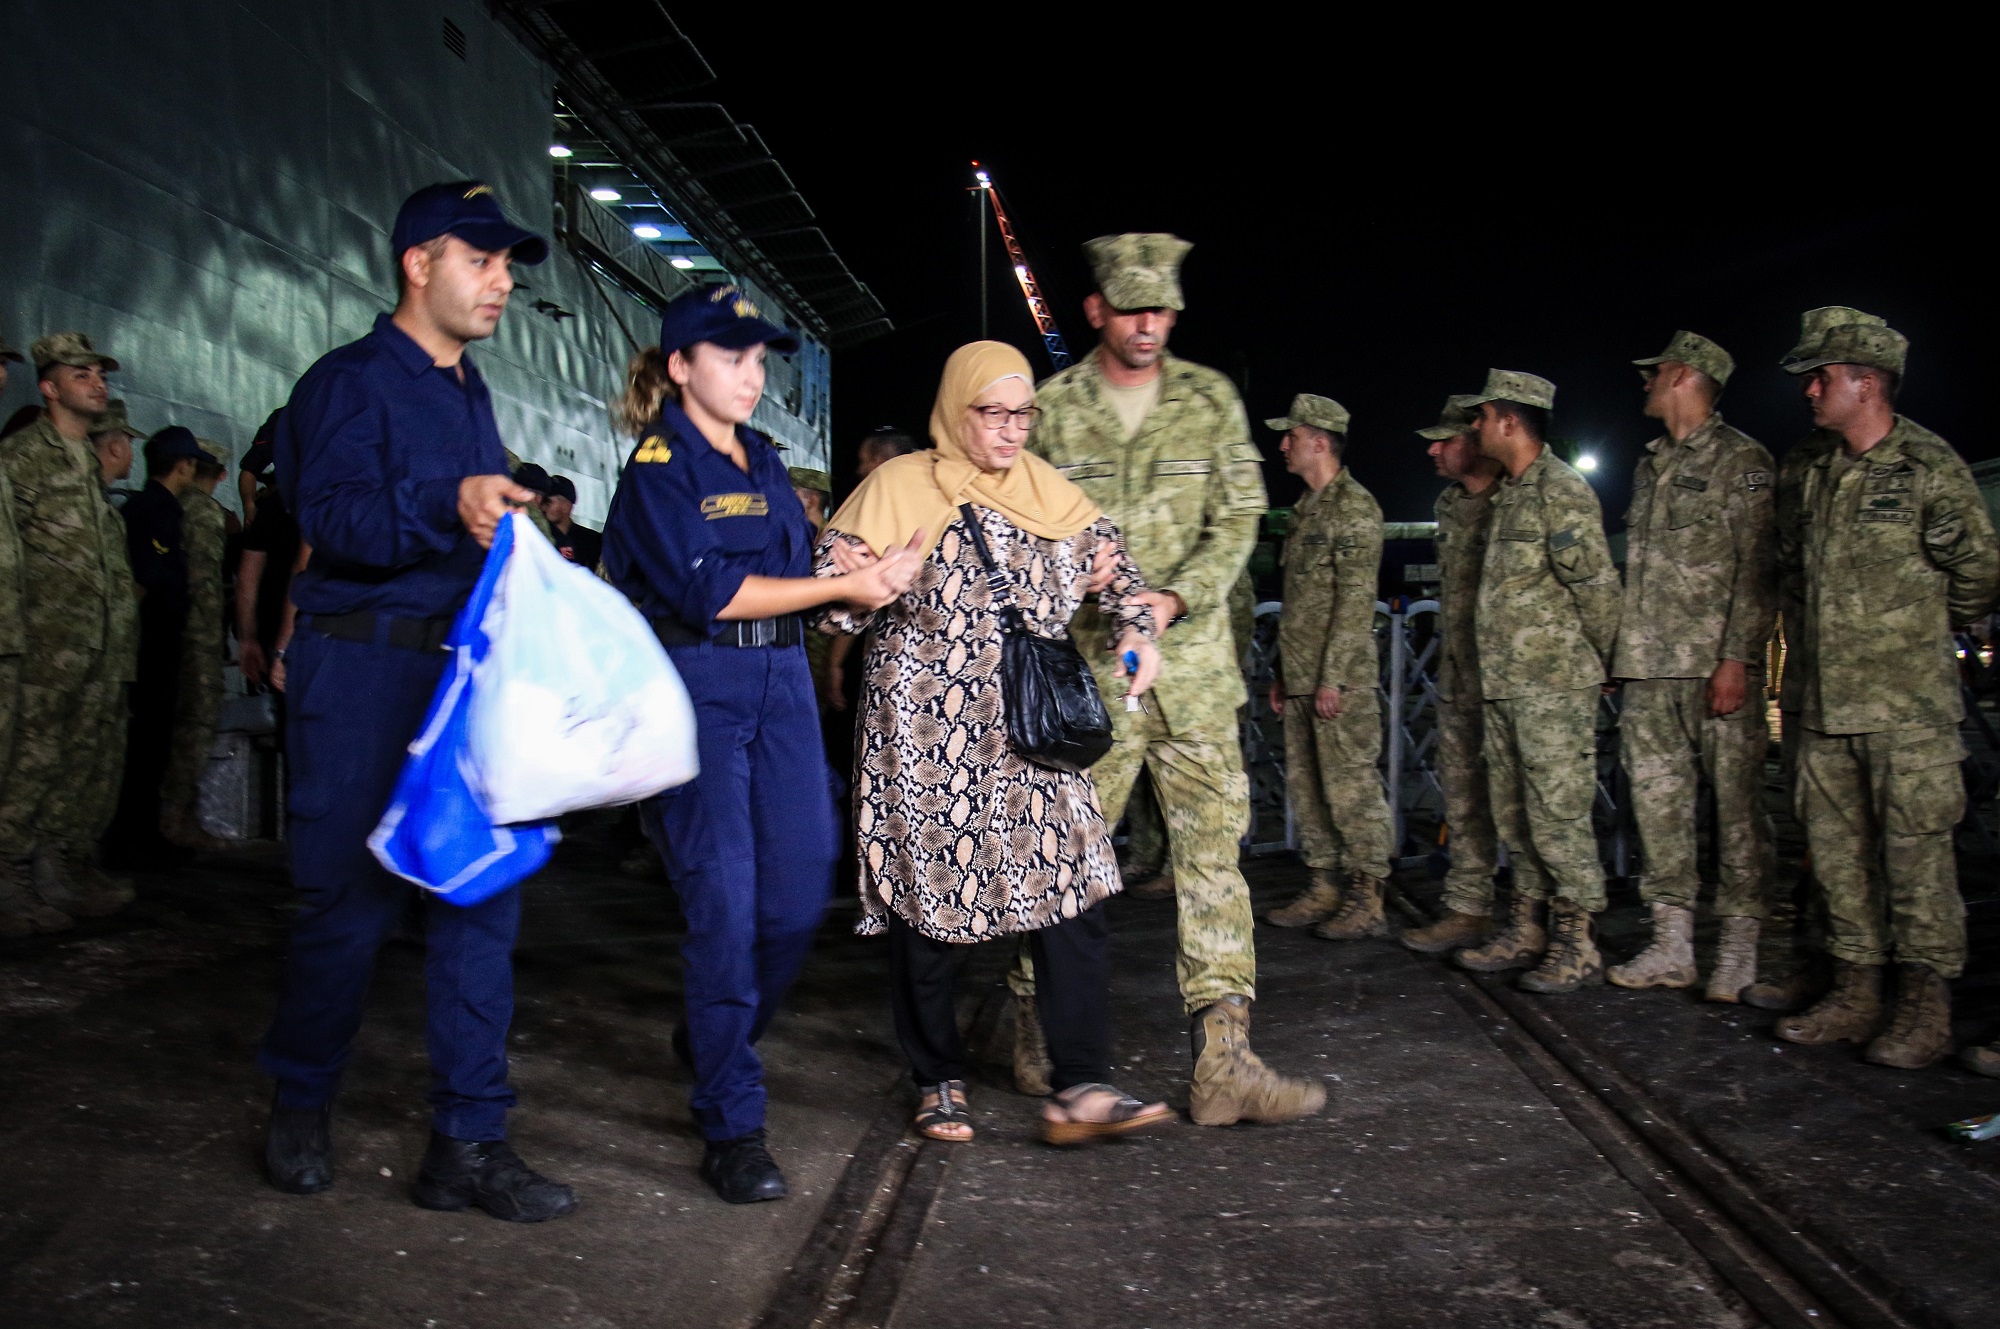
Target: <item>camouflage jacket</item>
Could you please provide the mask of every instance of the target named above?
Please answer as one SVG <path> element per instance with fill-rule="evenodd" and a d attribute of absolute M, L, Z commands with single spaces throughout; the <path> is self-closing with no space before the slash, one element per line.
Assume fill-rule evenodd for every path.
<path fill-rule="evenodd" d="M 30 638 L 58 630 L 78 649 L 103 649 L 110 597 L 131 592 L 129 564 L 112 562 L 108 552 L 111 541 L 123 542 L 122 524 L 103 498 L 100 466 L 87 441 L 65 439 L 44 414 L 33 423 L 0 441 L 0 459 L 13 489 L 15 522 L 23 556 L 22 615 Z"/>
<path fill-rule="evenodd" d="M 1440 572 L 1441 648 L 1438 671 L 1438 694 L 1443 701 L 1477 703 L 1483 699 L 1475 629 L 1478 590 L 1490 535 L 1496 483 L 1475 495 L 1456 481 L 1440 493 L 1434 508 L 1437 524 L 1435 543 Z"/>
<path fill-rule="evenodd" d="M 1802 630 L 1804 611 L 1802 577 L 1795 571 L 1785 572 L 1786 550 L 1802 546 L 1800 498 L 1805 474 L 1820 458 L 1842 444 L 1838 435 L 1826 430 L 1816 430 L 1788 449 L 1779 467 L 1776 491 L 1776 520 L 1780 567 L 1779 586 L 1780 626 L 1784 642 L 1780 694 L 1780 711 L 1796 714 L 1802 706 L 1805 681 L 1811 666 L 1811 655 Z"/>
<path fill-rule="evenodd" d="M 1495 486 L 1490 536 L 1476 600 L 1477 649 L 1484 698 L 1492 700 L 1580 689 L 1605 680 L 1620 617 L 1620 583 L 1603 530 L 1599 500 L 1585 479 L 1546 448 L 1518 478 L 1503 475 Z"/>
<path fill-rule="evenodd" d="M 217 668 L 224 651 L 223 585 L 226 538 L 226 512 L 221 503 L 198 487 L 191 486 L 180 496 L 188 571 L 188 615 L 183 637 L 183 659 L 189 666 L 199 662 L 202 668 Z"/>
<path fill-rule="evenodd" d="M 2000 593 L 2000 542 L 1969 467 L 1944 440 L 1899 415 L 1890 433 L 1871 450 L 1850 461 L 1843 447 L 1818 453 L 1801 475 L 1797 516 L 1780 549 L 1785 575 L 1797 585 L 1802 604 L 1801 633 L 1813 662 L 1802 681 L 1800 715 L 1806 727 L 1832 735 L 1954 725 L 1963 718 L 1959 676 L 1950 629 L 1991 612 Z"/>
<path fill-rule="evenodd" d="M 1374 705 L 1379 670 L 1373 630 L 1383 539 L 1381 509 L 1376 501 L 1344 465 L 1327 486 L 1297 503 L 1283 551 L 1283 610 L 1279 625 L 1279 674 L 1287 696 L 1307 696 L 1318 687 L 1339 688 L 1358 705 Z"/>
<path fill-rule="evenodd" d="M 1614 678 L 1707 678 L 1724 658 L 1761 666 L 1777 612 L 1777 558 L 1775 518 L 1774 464 L 1767 449 L 1712 414 L 1682 441 L 1664 436 L 1648 444 L 1649 457 L 1637 466 L 1630 510 L 1623 613 L 1613 664 Z"/>
<path fill-rule="evenodd" d="M 112 594 L 107 597 L 106 633 L 103 664 L 114 681 L 128 683 L 137 682 L 137 658 L 140 634 L 137 585 L 133 577 L 124 521 L 110 501 L 110 490 L 100 489 L 104 514 L 102 529 L 105 545 L 104 555 L 113 583 L 124 587 L 124 594 Z"/>
<path fill-rule="evenodd" d="M 1163 668 L 1154 694 L 1171 732 L 1233 726 L 1246 692 L 1232 642 L 1227 595 L 1247 563 L 1267 503 L 1258 451 L 1249 440 L 1247 421 L 1234 387 L 1222 373 L 1169 356 L 1162 356 L 1160 397 L 1135 437 L 1129 438 L 1102 391 L 1098 350 L 1040 385 L 1036 402 L 1044 411 L 1027 445 L 1077 483 L 1117 526 L 1149 585 L 1178 593 L 1188 606 L 1188 621 L 1162 635 Z M 1079 643 L 1104 642 L 1111 628 L 1092 604 L 1082 607 L 1071 627 Z M 1105 678 L 1109 657 L 1086 645 L 1085 652 Z"/>
<path fill-rule="evenodd" d="M 26 640 L 22 615 L 22 549 L 16 530 L 16 515 L 11 485 L 4 468 L 0 468 L 0 656 L 18 655 L 24 653 Z"/>

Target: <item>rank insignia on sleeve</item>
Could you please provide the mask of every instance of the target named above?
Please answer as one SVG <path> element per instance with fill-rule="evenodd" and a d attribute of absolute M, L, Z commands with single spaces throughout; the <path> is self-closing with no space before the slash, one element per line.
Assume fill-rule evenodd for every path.
<path fill-rule="evenodd" d="M 666 438 L 657 435 L 647 437 L 634 454 L 633 461 L 637 463 L 665 463 L 671 460 L 672 452 Z"/>

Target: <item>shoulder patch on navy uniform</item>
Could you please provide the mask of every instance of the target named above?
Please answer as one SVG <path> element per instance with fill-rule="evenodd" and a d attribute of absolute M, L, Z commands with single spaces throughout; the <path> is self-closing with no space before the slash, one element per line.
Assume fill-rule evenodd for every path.
<path fill-rule="evenodd" d="M 1549 537 L 1548 546 L 1553 551 L 1561 551 L 1574 546 L 1579 543 L 1579 537 L 1575 529 L 1569 528 L 1554 533 Z"/>
<path fill-rule="evenodd" d="M 652 435 L 643 440 L 633 456 L 634 463 L 665 463 L 670 461 L 673 455 L 667 437 Z"/>
<path fill-rule="evenodd" d="M 763 493 L 751 492 L 738 492 L 706 496 L 701 501 L 700 510 L 708 520 L 730 517 L 768 515 L 768 501 Z"/>

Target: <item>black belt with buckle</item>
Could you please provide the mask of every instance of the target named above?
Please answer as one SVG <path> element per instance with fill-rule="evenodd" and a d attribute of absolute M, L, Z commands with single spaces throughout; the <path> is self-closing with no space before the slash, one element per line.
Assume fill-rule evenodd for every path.
<path fill-rule="evenodd" d="M 442 650 L 454 620 L 450 617 L 417 618 L 357 612 L 338 615 L 317 614 L 302 616 L 302 625 L 327 637 L 367 644 L 382 644 L 397 648 L 423 652 Z"/>
<path fill-rule="evenodd" d="M 707 641 L 717 646 L 735 648 L 796 646 L 804 641 L 802 618 L 795 614 L 759 619 L 724 622 L 712 639 L 686 628 L 678 619 L 655 618 L 650 621 L 655 633 L 665 646 L 697 645 Z"/>

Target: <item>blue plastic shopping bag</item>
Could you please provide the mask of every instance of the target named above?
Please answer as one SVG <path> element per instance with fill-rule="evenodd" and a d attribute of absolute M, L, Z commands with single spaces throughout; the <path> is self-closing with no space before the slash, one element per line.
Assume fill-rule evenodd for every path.
<path fill-rule="evenodd" d="M 468 603 L 458 614 L 446 643 L 454 659 L 442 678 L 401 773 L 386 812 L 369 839 L 369 847 L 386 869 L 458 905 L 475 904 L 527 878 L 546 863 L 561 834 L 553 820 L 509 825 L 495 824 L 485 808 L 466 752 L 473 675 L 491 647 L 484 625 L 488 605 L 514 548 L 514 522 L 503 519 Z"/>

